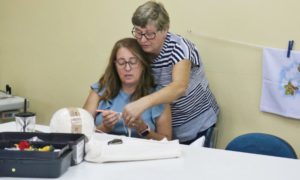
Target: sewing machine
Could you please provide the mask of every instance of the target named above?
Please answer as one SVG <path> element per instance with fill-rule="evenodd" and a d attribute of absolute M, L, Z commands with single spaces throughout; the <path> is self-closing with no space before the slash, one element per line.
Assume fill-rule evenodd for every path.
<path fill-rule="evenodd" d="M 24 98 L 18 96 L 14 96 L 6 92 L 2 91 L 0 91 L 0 119 L 10 119 L 15 117 L 13 116 L 21 110 L 19 109 L 23 109 L 24 105 Z"/>

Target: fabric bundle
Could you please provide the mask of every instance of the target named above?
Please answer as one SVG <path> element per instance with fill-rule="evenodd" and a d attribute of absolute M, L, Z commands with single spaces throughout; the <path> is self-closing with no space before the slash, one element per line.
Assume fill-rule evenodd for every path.
<path fill-rule="evenodd" d="M 140 139 L 135 138 L 119 137 L 121 136 L 115 137 L 121 142 L 114 144 L 109 144 L 114 138 L 113 136 L 102 134 L 98 134 L 98 136 L 106 136 L 104 139 L 100 139 L 95 136 L 86 144 L 86 153 L 85 160 L 91 162 L 103 163 L 104 162 L 112 162 L 131 161 L 135 161 L 150 160 L 159 159 L 176 158 L 181 156 L 181 149 L 178 141 L 160 141 Z"/>

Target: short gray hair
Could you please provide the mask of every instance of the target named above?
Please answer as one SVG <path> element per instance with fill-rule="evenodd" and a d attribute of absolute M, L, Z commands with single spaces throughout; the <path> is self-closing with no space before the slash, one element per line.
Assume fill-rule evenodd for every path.
<path fill-rule="evenodd" d="M 169 29 L 170 19 L 168 13 L 164 7 L 163 4 L 153 1 L 149 1 L 144 4 L 138 7 L 134 13 L 132 17 L 132 24 L 136 26 L 139 26 L 143 28 L 148 24 L 150 23 L 154 23 L 158 31 L 164 30 L 168 30 Z"/>

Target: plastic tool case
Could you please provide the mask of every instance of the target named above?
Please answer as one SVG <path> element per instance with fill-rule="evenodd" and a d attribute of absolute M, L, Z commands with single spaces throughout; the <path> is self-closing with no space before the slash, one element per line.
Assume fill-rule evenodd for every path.
<path fill-rule="evenodd" d="M 33 133 L 11 132 L 4 132 L 0 134 L 0 176 L 9 177 L 32 177 L 53 178 L 57 178 L 62 174 L 68 169 L 70 165 L 74 165 L 78 164 L 82 161 L 84 156 L 84 152 L 85 136 L 82 134 L 52 133 Z M 45 145 L 52 145 L 56 149 L 61 149 L 57 152 L 23 151 L 6 150 L 3 148 L 11 147 L 15 144 L 22 140 L 26 140 L 36 147 L 41 147 Z"/>

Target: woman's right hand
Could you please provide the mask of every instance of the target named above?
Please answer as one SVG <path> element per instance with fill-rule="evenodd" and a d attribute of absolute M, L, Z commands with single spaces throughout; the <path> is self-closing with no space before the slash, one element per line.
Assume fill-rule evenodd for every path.
<path fill-rule="evenodd" d="M 116 111 L 108 110 L 97 110 L 95 111 L 102 114 L 102 124 L 99 126 L 103 126 L 104 129 L 103 130 L 107 132 L 109 132 L 113 129 L 115 125 L 120 119 L 120 113 L 114 112 Z"/>
<path fill-rule="evenodd" d="M 147 105 L 145 108 L 146 102 L 143 101 L 142 98 L 138 100 L 130 103 L 125 106 L 122 113 L 122 117 L 124 118 L 126 124 L 130 124 L 131 122 L 139 120 L 140 115 L 147 109 Z"/>

